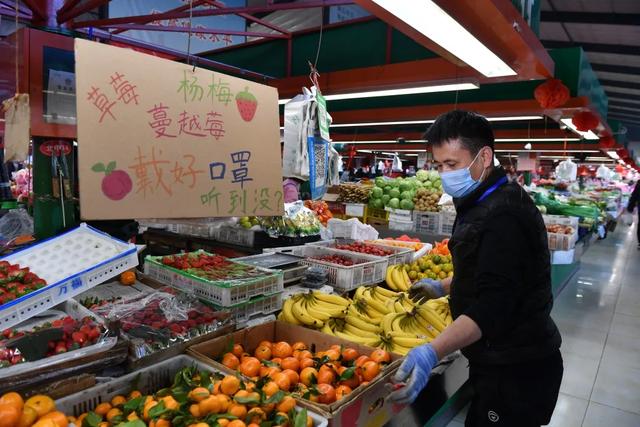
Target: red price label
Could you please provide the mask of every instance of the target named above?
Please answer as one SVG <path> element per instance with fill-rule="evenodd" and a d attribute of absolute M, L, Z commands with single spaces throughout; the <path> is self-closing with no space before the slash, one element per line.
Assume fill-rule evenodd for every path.
<path fill-rule="evenodd" d="M 72 146 L 70 142 L 63 140 L 49 140 L 40 145 L 40 152 L 49 157 L 62 155 L 60 154 L 66 155 L 70 154 L 72 150 Z"/>

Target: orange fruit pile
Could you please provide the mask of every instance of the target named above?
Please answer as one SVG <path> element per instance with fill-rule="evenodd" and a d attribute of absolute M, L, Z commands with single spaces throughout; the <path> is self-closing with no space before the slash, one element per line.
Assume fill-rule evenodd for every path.
<path fill-rule="evenodd" d="M 262 389 L 268 396 L 278 391 L 291 392 L 295 395 L 319 403 L 330 404 L 347 396 L 360 386 L 365 386 L 379 375 L 384 365 L 391 362 L 390 353 L 380 349 L 375 350 L 369 355 L 360 355 L 356 349 L 335 345 L 324 351 L 311 353 L 305 343 L 299 342 L 292 344 L 283 341 L 275 343 L 262 340 L 251 355 L 239 344 L 235 344 L 232 350 L 222 355 L 221 363 L 230 369 L 238 371 L 247 378 L 265 383 Z"/>
<path fill-rule="evenodd" d="M 45 395 L 35 395 L 24 401 L 21 395 L 15 392 L 8 392 L 0 397 L 0 427 L 68 427 L 69 421 L 64 413 L 56 410 L 54 401 L 49 397 Z"/>

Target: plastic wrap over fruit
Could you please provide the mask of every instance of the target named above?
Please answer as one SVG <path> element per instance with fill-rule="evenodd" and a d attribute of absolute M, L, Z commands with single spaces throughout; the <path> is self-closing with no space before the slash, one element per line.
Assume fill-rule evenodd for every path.
<path fill-rule="evenodd" d="M 228 316 L 211 308 L 200 302 L 192 295 L 178 292 L 170 288 L 164 288 L 150 294 L 122 302 L 109 303 L 95 308 L 95 313 L 110 321 L 119 323 L 121 335 L 129 340 L 134 358 L 142 358 L 153 353 L 217 330 L 223 326 Z"/>
<path fill-rule="evenodd" d="M 117 343 L 117 337 L 110 336 L 105 324 L 88 310 L 75 301 L 71 300 L 61 304 L 11 328 L 4 330 L 0 339 L 0 378 L 11 377 L 25 372 L 29 372 L 107 351 Z"/>
<path fill-rule="evenodd" d="M 316 215 L 313 211 L 305 207 L 303 201 L 298 201 L 294 203 L 285 203 L 285 215 L 281 217 L 266 217 L 258 218 L 263 229 L 272 237 L 286 236 L 287 237 L 305 237 L 320 234 L 321 224 Z"/>

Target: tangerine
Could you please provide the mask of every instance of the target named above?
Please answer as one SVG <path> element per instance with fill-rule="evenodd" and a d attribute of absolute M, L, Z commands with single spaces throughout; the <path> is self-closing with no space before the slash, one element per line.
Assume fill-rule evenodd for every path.
<path fill-rule="evenodd" d="M 288 370 L 299 371 L 300 367 L 300 362 L 297 358 L 293 357 L 285 357 L 280 364 L 283 370 Z"/>
<path fill-rule="evenodd" d="M 227 413 L 241 419 L 245 418 L 247 414 L 247 409 L 245 405 L 234 403 L 232 403 L 227 410 Z"/>
<path fill-rule="evenodd" d="M 105 417 L 107 421 L 108 421 L 113 424 L 112 420 L 116 417 L 120 417 L 122 416 L 122 412 L 120 409 L 116 408 L 111 408 L 107 413 Z M 56 412 L 53 412 L 47 415 L 48 416 L 52 414 Z"/>
<path fill-rule="evenodd" d="M 361 355 L 356 359 L 355 364 L 356 367 L 361 368 L 363 364 L 371 360 L 368 356 L 364 355 Z"/>
<path fill-rule="evenodd" d="M 391 362 L 391 358 L 390 353 L 382 349 L 377 349 L 372 352 L 370 357 L 374 362 L 381 363 L 389 363 Z"/>
<path fill-rule="evenodd" d="M 195 418 L 200 418 L 202 415 L 200 409 L 199 404 L 191 404 L 189 408 L 189 413 Z"/>
<path fill-rule="evenodd" d="M 159 399 L 164 402 L 165 408 L 169 410 L 176 410 L 179 408 L 180 404 L 171 396 L 166 396 Z"/>
<path fill-rule="evenodd" d="M 282 341 L 275 344 L 274 343 L 273 349 L 273 353 L 274 357 L 285 358 L 292 356 L 293 350 L 291 346 L 291 345 L 284 341 Z"/>
<path fill-rule="evenodd" d="M 134 390 L 129 393 L 128 398 L 129 400 L 137 398 L 142 396 L 141 392 L 137 390 Z"/>
<path fill-rule="evenodd" d="M 307 345 L 303 342 L 298 341 L 291 346 L 294 351 L 297 351 L 308 350 L 308 349 Z"/>
<path fill-rule="evenodd" d="M 277 373 L 272 377 L 274 381 L 282 391 L 288 391 L 291 387 L 291 382 L 289 376 L 284 373 L 281 372 Z"/>
<path fill-rule="evenodd" d="M 33 427 L 58 427 L 52 419 L 41 419 L 43 420 L 39 420 L 33 424 Z M 97 426 L 100 427 L 104 427 L 100 425 L 103 424 L 107 424 L 107 426 L 105 427 L 108 427 L 108 423 L 101 423 Z"/>
<path fill-rule="evenodd" d="M 270 347 L 264 345 L 260 345 L 262 346 L 257 347 L 254 354 L 255 357 L 260 360 L 270 360 L 272 356 L 272 351 Z"/>
<path fill-rule="evenodd" d="M 267 398 L 270 397 L 276 393 L 280 390 L 279 386 L 273 381 L 269 381 L 263 386 L 262 390 L 267 397 Z"/>
<path fill-rule="evenodd" d="M 298 353 L 298 358 L 301 362 L 304 359 L 313 359 L 313 354 L 308 350 L 303 350 Z"/>
<path fill-rule="evenodd" d="M 222 364 L 227 367 L 233 370 L 235 370 L 239 367 L 240 363 L 240 361 L 237 356 L 236 356 L 232 353 L 225 353 L 223 356 L 222 360 Z"/>
<path fill-rule="evenodd" d="M 9 392 L 4 394 L 0 398 L 0 404 L 8 404 L 17 407 L 18 411 L 22 411 L 24 406 L 24 401 L 20 394 L 13 392 Z"/>
<path fill-rule="evenodd" d="M 317 370 L 311 367 L 307 367 L 302 370 L 300 374 L 300 380 L 304 385 L 308 387 L 317 382 L 318 372 Z"/>
<path fill-rule="evenodd" d="M 216 420 L 219 426 L 222 427 L 227 427 L 230 422 L 231 421 L 225 418 L 221 418 Z"/>
<path fill-rule="evenodd" d="M 251 423 L 260 425 L 262 421 L 266 420 L 267 416 L 265 412 L 260 408 L 255 407 L 257 408 L 250 409 L 247 415 L 247 419 L 249 419 Z"/>
<path fill-rule="evenodd" d="M 55 402 L 49 396 L 43 395 L 36 395 L 31 397 L 25 401 L 24 405 L 32 407 L 38 414 L 39 417 L 43 416 L 52 411 L 55 410 Z"/>
<path fill-rule="evenodd" d="M 299 374 L 294 370 L 289 369 L 285 369 L 282 373 L 288 376 L 290 381 L 291 385 L 296 385 L 299 381 Z"/>
<path fill-rule="evenodd" d="M 151 420 L 149 424 L 149 427 L 171 427 L 171 424 L 169 420 L 163 419 L 159 419 L 155 420 Z"/>
<path fill-rule="evenodd" d="M 341 354 L 339 349 L 332 348 L 328 350 L 327 350 L 324 355 L 330 359 L 332 361 L 336 361 L 340 358 Z"/>
<path fill-rule="evenodd" d="M 246 427 L 246 424 L 242 421 L 238 419 L 232 421 L 227 424 L 227 427 Z"/>
<path fill-rule="evenodd" d="M 221 394 L 217 396 L 216 397 L 220 404 L 220 412 L 222 413 L 226 413 L 228 409 L 232 402 L 232 401 L 230 397 L 226 395 Z"/>
<path fill-rule="evenodd" d="M 370 381 L 374 379 L 380 372 L 380 365 L 376 362 L 372 361 L 368 361 L 362 365 L 362 376 L 365 381 Z"/>
<path fill-rule="evenodd" d="M 318 402 L 325 404 L 330 404 L 336 401 L 336 391 L 332 385 L 328 384 L 318 384 L 317 389 L 320 394 L 318 396 Z"/>
<path fill-rule="evenodd" d="M 352 389 L 349 387 L 345 385 L 339 385 L 336 389 L 336 399 L 339 400 L 351 393 L 352 393 Z"/>
<path fill-rule="evenodd" d="M 112 398 L 110 404 L 114 407 L 122 405 L 127 401 L 126 397 L 122 395 L 117 395 Z"/>
<path fill-rule="evenodd" d="M 221 404 L 216 396 L 209 396 L 209 397 L 200 402 L 198 405 L 201 416 L 206 416 L 210 414 L 216 414 L 220 412 L 221 408 Z"/>
<path fill-rule="evenodd" d="M 20 419 L 18 423 L 18 427 L 29 427 L 38 420 L 38 415 L 36 411 L 31 407 L 26 407 L 23 408 Z M 76 424 L 79 427 L 81 426 L 81 421 Z"/>
<path fill-rule="evenodd" d="M 265 340 L 263 340 L 257 345 L 260 346 L 266 346 L 270 348 L 270 350 L 273 346 L 273 343 L 269 341 Z"/>
<path fill-rule="evenodd" d="M 130 421 L 136 420 L 139 419 L 139 418 L 136 412 L 132 412 L 127 416 L 127 420 Z M 78 423 L 73 423 L 78 427 L 80 427 L 80 424 Z"/>
<path fill-rule="evenodd" d="M 244 349 L 242 345 L 240 344 L 234 344 L 231 353 L 234 355 L 238 358 L 240 359 L 244 353 Z"/>
<path fill-rule="evenodd" d="M 150 416 L 149 417 L 149 412 L 152 408 L 158 404 L 158 402 L 153 400 L 151 400 L 144 405 L 143 414 L 143 419 L 148 420 L 149 420 Z"/>
<path fill-rule="evenodd" d="M 208 389 L 204 387 L 197 387 L 195 388 L 189 392 L 188 397 L 191 401 L 192 400 L 196 402 L 199 402 L 209 397 L 210 393 Z"/>
<path fill-rule="evenodd" d="M 20 422 L 22 414 L 20 410 L 12 403 L 2 403 L 0 406 L 0 427 L 14 427 Z M 60 427 L 66 427 L 65 425 Z"/>
<path fill-rule="evenodd" d="M 325 368 L 325 366 L 321 367 L 321 368 L 318 374 L 317 379 L 317 383 L 320 384 L 332 384 L 335 380 L 335 373 L 330 368 L 322 369 L 323 368 Z"/>
<path fill-rule="evenodd" d="M 303 370 L 304 368 L 313 367 L 315 366 L 315 363 L 313 359 L 311 358 L 305 358 L 300 360 L 300 370 Z"/>
<path fill-rule="evenodd" d="M 101 403 L 92 411 L 99 415 L 104 416 L 112 409 L 112 405 L 111 404 L 107 402 L 102 402 L 104 403 Z"/>
<path fill-rule="evenodd" d="M 229 395 L 233 395 L 239 390 L 240 386 L 240 380 L 235 376 L 228 375 L 224 377 L 221 383 L 220 389 L 222 393 Z"/>
<path fill-rule="evenodd" d="M 342 352 L 342 360 L 346 362 L 349 362 L 355 360 L 359 357 L 359 354 L 357 350 L 353 348 L 345 348 Z"/>
<path fill-rule="evenodd" d="M 258 375 L 260 371 L 260 367 L 261 365 L 260 361 L 256 358 L 252 357 L 247 357 L 242 361 L 240 365 L 240 369 L 241 373 L 248 377 L 254 377 Z"/>
<path fill-rule="evenodd" d="M 296 401 L 293 397 L 289 396 L 285 396 L 277 406 L 277 411 L 280 412 L 289 413 L 296 405 Z"/>

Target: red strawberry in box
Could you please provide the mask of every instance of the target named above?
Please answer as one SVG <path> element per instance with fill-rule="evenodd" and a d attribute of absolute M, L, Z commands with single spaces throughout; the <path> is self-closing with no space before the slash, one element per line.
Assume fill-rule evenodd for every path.
<path fill-rule="evenodd" d="M 236 102 L 239 113 L 240 111 L 241 118 L 245 121 L 250 122 L 253 118 L 256 112 L 258 106 L 258 102 L 255 96 L 248 91 L 248 87 L 246 87 L 245 91 L 241 92 L 236 95 Z"/>

